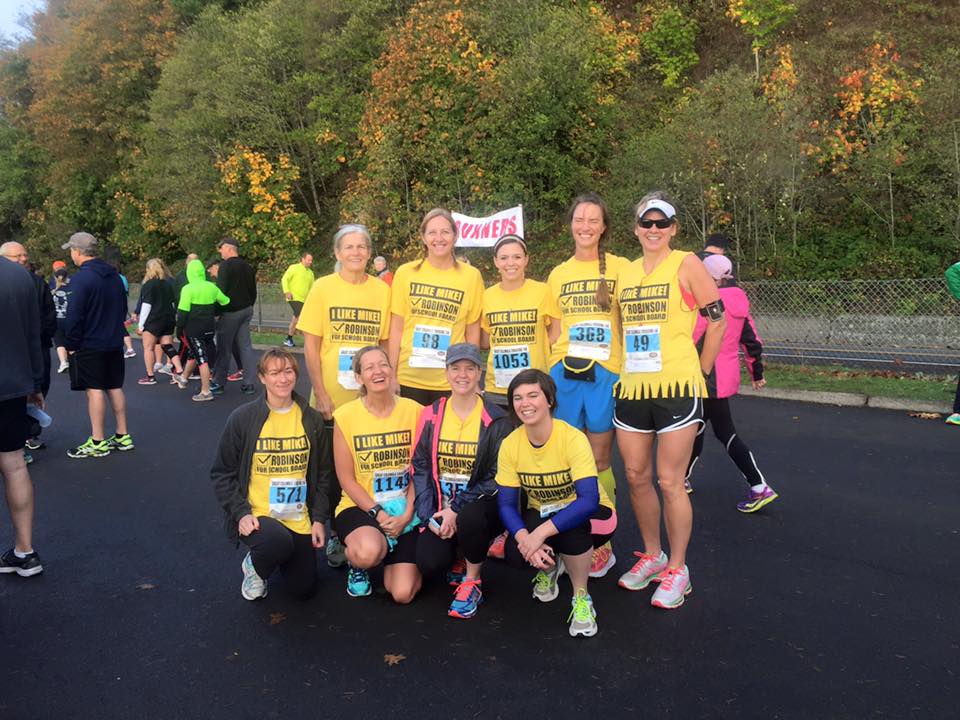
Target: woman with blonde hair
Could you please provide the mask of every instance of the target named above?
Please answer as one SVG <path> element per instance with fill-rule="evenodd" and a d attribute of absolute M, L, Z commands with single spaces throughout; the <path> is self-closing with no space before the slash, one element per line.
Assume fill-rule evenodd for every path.
<path fill-rule="evenodd" d="M 182 376 L 183 369 L 178 355 L 173 345 L 173 334 L 176 321 L 176 312 L 174 304 L 174 292 L 169 280 L 170 274 L 162 260 L 154 257 L 147 262 L 139 303 L 140 308 L 137 332 L 143 337 L 143 356 L 147 374 L 137 382 L 142 385 L 156 385 L 154 373 L 158 371 L 164 372 L 165 366 L 155 362 L 155 348 L 158 343 L 169 360 L 175 372 L 172 379 L 182 388 L 186 387 L 187 381 Z"/>

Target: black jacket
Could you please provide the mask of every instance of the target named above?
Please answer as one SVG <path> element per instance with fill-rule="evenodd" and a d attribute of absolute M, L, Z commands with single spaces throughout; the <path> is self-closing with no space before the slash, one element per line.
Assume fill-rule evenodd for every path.
<path fill-rule="evenodd" d="M 110 265 L 98 257 L 85 262 L 71 278 L 70 287 L 71 292 L 66 317 L 61 324 L 65 338 L 65 346 L 72 351 L 83 349 L 102 351 L 111 351 L 123 348 L 123 339 L 127 334 L 124 325 L 127 313 L 127 296 L 119 273 Z"/>
<path fill-rule="evenodd" d="M 42 348 L 49 348 L 52 344 L 52 339 L 57 330 L 56 310 L 52 293 L 46 281 L 34 273 L 29 273 L 34 283 L 39 306 L 41 339 Z"/>
<path fill-rule="evenodd" d="M 220 264 L 216 284 L 230 300 L 230 304 L 222 308 L 222 312 L 235 312 L 253 306 L 256 301 L 257 295 L 256 272 L 243 258 L 233 257 L 223 260 Z"/>
<path fill-rule="evenodd" d="M 440 432 L 448 398 L 441 398 L 425 409 L 421 418 L 421 430 L 416 443 L 412 459 L 416 514 L 424 524 L 443 507 L 437 459 L 437 450 Z M 480 435 L 478 441 L 476 457 L 466 489 L 457 493 L 451 504 L 451 509 L 458 514 L 464 506 L 484 496 L 494 496 L 497 492 L 496 478 L 497 468 L 497 457 L 502 440 L 514 429 L 505 411 L 499 406 L 487 400 L 483 400 Z"/>
<path fill-rule="evenodd" d="M 0 401 L 23 397 L 41 390 L 43 379 L 43 367 L 40 338 L 40 323 L 34 285 L 29 277 L 31 273 L 19 264 L 0 257 L 0 349 Z"/>
<path fill-rule="evenodd" d="M 217 500 L 224 510 L 224 529 L 228 538 L 236 544 L 239 540 L 238 524 L 241 518 L 251 512 L 248 495 L 253 456 L 260 433 L 269 415 L 269 408 L 264 395 L 235 409 L 227 419 L 211 469 L 210 475 Z M 307 503 L 311 522 L 325 522 L 330 517 L 329 490 L 333 478 L 332 451 L 323 428 L 323 417 L 309 406 L 304 398 L 294 392 L 293 399 L 300 406 L 303 416 L 303 426 L 311 447 L 307 473 Z"/>

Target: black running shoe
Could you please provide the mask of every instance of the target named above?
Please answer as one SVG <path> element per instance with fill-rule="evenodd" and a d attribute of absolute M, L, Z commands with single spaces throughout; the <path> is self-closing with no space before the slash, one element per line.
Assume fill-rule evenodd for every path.
<path fill-rule="evenodd" d="M 0 556 L 0 573 L 16 573 L 22 577 L 27 577 L 39 574 L 44 571 L 38 555 L 35 551 L 31 553 L 24 558 L 19 558 L 15 553 L 13 548 Z"/>

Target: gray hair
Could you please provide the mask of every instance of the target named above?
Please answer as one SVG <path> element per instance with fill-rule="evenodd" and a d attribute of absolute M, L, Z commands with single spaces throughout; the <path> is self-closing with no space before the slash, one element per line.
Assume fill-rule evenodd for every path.
<path fill-rule="evenodd" d="M 333 238 L 333 245 L 335 250 L 339 252 L 342 239 L 346 236 L 351 234 L 358 233 L 362 235 L 366 241 L 368 249 L 372 250 L 372 238 L 366 226 L 362 224 L 346 224 L 339 227 Z"/>

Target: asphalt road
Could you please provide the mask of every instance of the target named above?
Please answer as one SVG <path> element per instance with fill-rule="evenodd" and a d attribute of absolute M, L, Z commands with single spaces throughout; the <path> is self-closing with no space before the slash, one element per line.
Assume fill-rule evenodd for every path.
<path fill-rule="evenodd" d="M 733 507 L 745 491 L 738 473 L 712 437 L 694 482 L 695 529 L 689 557 L 694 591 L 676 612 L 652 608 L 648 591 L 632 593 L 616 588 L 615 579 L 628 565 L 639 536 L 625 501 L 614 546 L 620 562 L 608 578 L 590 582 L 601 630 L 594 639 L 567 636 L 568 580 L 556 602 L 543 606 L 530 598 L 530 576 L 491 561 L 485 572 L 486 601 L 472 621 L 447 619 L 448 588 L 431 586 L 409 607 L 397 607 L 381 595 L 352 600 L 344 593 L 345 574 L 322 565 L 320 592 L 306 604 L 290 600 L 276 583 L 265 600 L 251 604 L 239 596 L 241 552 L 225 541 L 206 471 L 224 418 L 243 399 L 234 383 L 216 403 L 197 404 L 171 386 L 137 387 L 140 358 L 128 362 L 127 394 L 137 450 L 100 459 L 69 460 L 64 450 L 88 434 L 82 397 L 68 391 L 65 376 L 56 377 L 48 408 L 56 419 L 31 470 L 37 491 L 36 544 L 46 570 L 38 577 L 0 576 L 0 716 L 1 720 L 83 718 L 493 718 L 542 717 L 775 718 L 956 717 L 960 698 L 960 615 L 957 574 L 960 430 L 895 412 L 743 398 L 733 404 L 739 430 L 781 498 L 759 514 L 744 516 Z M 0 512 L 0 540 L 7 548 L 11 534 L 6 512 Z"/>

